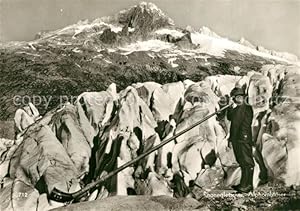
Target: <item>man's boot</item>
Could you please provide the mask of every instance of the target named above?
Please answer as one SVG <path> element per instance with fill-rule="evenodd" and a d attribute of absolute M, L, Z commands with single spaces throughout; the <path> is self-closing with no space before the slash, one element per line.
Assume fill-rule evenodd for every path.
<path fill-rule="evenodd" d="M 245 167 L 240 167 L 241 169 L 241 175 L 240 184 L 231 186 L 234 190 L 238 191 L 241 186 L 242 185 L 246 183 L 247 176 L 246 173 Z"/>
<path fill-rule="evenodd" d="M 247 167 L 249 168 L 245 168 L 245 173 L 246 177 L 245 181 L 247 181 L 243 184 L 241 184 L 237 191 L 240 193 L 247 193 L 251 191 L 253 191 L 253 178 L 254 168 L 253 168 Z"/>
<path fill-rule="evenodd" d="M 263 171 L 261 171 L 259 175 L 260 182 L 259 180 L 258 186 L 261 186 L 267 184 L 269 182 L 268 175 L 268 174 Z"/>
<path fill-rule="evenodd" d="M 258 148 L 257 146 L 254 154 L 254 157 L 259 166 L 260 171 L 259 176 L 260 182 L 259 180 L 258 186 L 264 185 L 264 184 L 268 183 L 268 171 L 267 167 L 266 167 L 261 153 Z"/>

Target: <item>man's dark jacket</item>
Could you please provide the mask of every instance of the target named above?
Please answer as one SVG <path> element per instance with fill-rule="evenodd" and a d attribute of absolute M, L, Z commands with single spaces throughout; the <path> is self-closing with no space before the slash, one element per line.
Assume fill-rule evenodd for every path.
<path fill-rule="evenodd" d="M 229 141 L 232 142 L 245 142 L 253 144 L 252 137 L 252 128 L 251 126 L 253 118 L 253 111 L 251 106 L 246 104 L 242 104 L 240 105 L 239 105 L 234 108 L 230 107 L 227 112 L 227 119 L 231 121 L 230 134 Z"/>

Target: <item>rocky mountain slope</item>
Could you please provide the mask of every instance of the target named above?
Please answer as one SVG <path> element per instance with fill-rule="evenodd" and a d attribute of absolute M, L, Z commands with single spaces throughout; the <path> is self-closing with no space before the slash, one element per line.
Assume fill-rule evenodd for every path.
<path fill-rule="evenodd" d="M 0 198 L 1 210 L 48 210 L 56 207 L 69 210 L 91 210 L 96 206 L 111 210 L 129 210 L 135 207 L 146 210 L 219 209 L 256 209 L 262 207 L 269 210 L 295 207 L 299 199 L 300 167 L 298 162 L 300 149 L 299 104 L 300 69 L 295 60 L 254 49 L 223 38 L 205 27 L 197 31 L 188 27 L 184 29 L 175 26 L 173 21 L 154 5 L 150 3 L 142 3 L 113 16 L 101 18 L 91 22 L 83 21 L 56 31 L 39 34 L 38 39 L 31 42 L 8 43 L 1 46 L 1 79 L 0 88 L 3 95 L 1 102 L 1 120 L 14 120 L 16 140 L 0 139 Z M 49 199 L 49 195 L 54 187 L 66 192 L 73 192 L 115 169 L 221 107 L 224 96 L 237 86 L 246 87 L 249 99 L 254 111 L 253 130 L 256 135 L 255 140 L 261 151 L 268 170 L 270 183 L 259 187 L 259 162 L 255 162 L 254 185 L 255 189 L 252 195 L 233 194 L 230 186 L 239 183 L 240 169 L 227 142 L 229 122 L 223 114 L 215 116 L 107 181 L 101 186 L 92 190 L 81 202 L 67 206 Z M 41 103 L 34 101 L 38 95 L 52 99 Z M 29 95 L 31 99 L 20 102 L 21 97 Z M 20 97 L 16 106 L 13 102 L 15 95 Z M 118 205 L 111 202 L 116 200 Z"/>

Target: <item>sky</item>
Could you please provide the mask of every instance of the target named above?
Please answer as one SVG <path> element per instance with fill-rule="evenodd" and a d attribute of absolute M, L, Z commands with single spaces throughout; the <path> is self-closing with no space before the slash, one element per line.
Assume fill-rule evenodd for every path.
<path fill-rule="evenodd" d="M 300 0 L 151 0 L 171 18 L 174 20 L 176 25 L 183 27 L 189 25 L 198 30 L 202 26 L 206 26 L 222 36 L 237 40 L 243 37 L 255 44 L 263 46 L 270 49 L 293 53 L 300 57 Z M 114 14 L 123 9 L 127 8 L 140 2 L 136 0 L 0 0 L 0 42 L 13 41 L 32 40 L 39 31 L 58 29 L 85 19 L 93 20 L 93 19 Z"/>

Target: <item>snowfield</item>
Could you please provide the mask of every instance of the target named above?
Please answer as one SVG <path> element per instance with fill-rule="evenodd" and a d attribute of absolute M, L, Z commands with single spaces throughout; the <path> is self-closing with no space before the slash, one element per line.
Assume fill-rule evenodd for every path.
<path fill-rule="evenodd" d="M 127 55 L 133 52 L 138 51 L 151 51 L 158 52 L 163 50 L 170 49 L 175 46 L 174 45 L 174 44 L 169 43 L 161 41 L 162 40 L 149 40 L 145 41 L 137 41 L 136 43 L 132 43 L 127 45 L 123 47 L 119 47 L 119 50 L 124 51 L 126 52 L 123 54 Z"/>
<path fill-rule="evenodd" d="M 217 38 L 196 32 L 195 33 L 191 33 L 192 42 L 195 44 L 199 45 L 201 53 L 206 53 L 211 55 L 224 57 L 224 54 L 226 50 L 231 50 L 238 51 L 239 53 L 256 55 L 262 57 L 268 58 L 281 61 L 290 63 L 288 60 L 265 53 L 257 51 L 257 50 L 250 48 L 229 40 L 225 38 Z"/>

